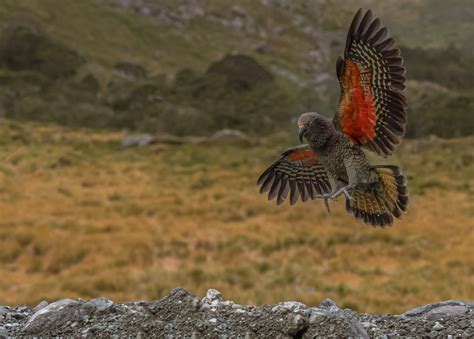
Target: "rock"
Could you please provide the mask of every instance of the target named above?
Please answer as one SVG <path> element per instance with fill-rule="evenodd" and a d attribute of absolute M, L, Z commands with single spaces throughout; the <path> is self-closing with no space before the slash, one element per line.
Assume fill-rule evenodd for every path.
<path fill-rule="evenodd" d="M 113 302 L 104 298 L 98 298 L 86 302 L 82 300 L 75 301 L 70 299 L 65 299 L 55 302 L 44 307 L 34 313 L 23 328 L 23 332 L 30 334 L 47 333 L 53 335 L 59 331 L 65 333 L 69 332 L 72 327 L 77 327 L 80 323 L 84 322 L 97 312 L 103 312 L 108 309 L 113 305 Z"/>
<path fill-rule="evenodd" d="M 66 306 L 71 305 L 79 303 L 70 299 L 64 299 L 55 302 L 37 311 L 33 315 L 28 321 L 23 330 L 25 332 L 30 334 L 34 334 L 39 333 L 43 330 L 52 328 L 57 325 L 56 321 L 64 321 L 64 315 L 62 311 Z"/>
<path fill-rule="evenodd" d="M 230 129 L 223 129 L 214 133 L 211 138 L 215 140 L 217 139 L 221 140 L 222 139 L 228 139 L 226 140 L 232 139 L 243 140 L 247 140 L 248 138 L 246 134 L 238 130 Z"/>
<path fill-rule="evenodd" d="M 433 310 L 434 313 L 440 313 L 444 312 L 444 314 L 449 314 L 449 312 L 463 312 L 464 308 L 463 307 L 467 308 L 467 303 L 462 302 L 460 301 L 451 300 L 436 304 L 431 304 L 415 308 L 403 313 L 403 315 L 408 316 L 413 316 L 417 315 L 426 314 Z M 459 308 L 451 308 L 454 306 L 462 306 Z M 439 309 L 439 312 L 434 310 Z"/>
<path fill-rule="evenodd" d="M 33 309 L 34 312 L 37 312 L 47 306 L 48 306 L 49 303 L 45 300 L 42 301 L 36 305 Z"/>
<path fill-rule="evenodd" d="M 325 312 L 314 310 L 313 310 L 309 319 L 309 323 L 312 324 L 316 324 L 316 325 L 320 324 L 325 321 L 328 317 L 328 316 Z"/>
<path fill-rule="evenodd" d="M 293 301 L 286 301 L 288 302 L 283 302 L 278 304 L 272 308 L 272 312 L 277 312 L 281 311 L 285 312 L 304 313 L 308 313 L 309 311 L 308 307 L 302 303 Z"/>
<path fill-rule="evenodd" d="M 374 326 L 371 322 L 362 322 L 361 325 L 366 329 L 368 329 Z"/>
<path fill-rule="evenodd" d="M 305 329 L 308 325 L 308 318 L 298 314 L 293 319 L 287 330 L 287 334 L 291 336 L 294 336 L 301 331 Z"/>
<path fill-rule="evenodd" d="M 141 147 L 149 145 L 155 143 L 156 141 L 155 137 L 149 134 L 140 134 L 138 135 L 132 135 L 124 137 L 121 142 L 121 146 L 125 148 L 132 147 Z"/>
<path fill-rule="evenodd" d="M 0 339 L 5 339 L 9 338 L 9 335 L 7 331 L 4 327 L 0 327 Z"/>
<path fill-rule="evenodd" d="M 463 320 L 458 322 L 458 326 L 462 329 L 467 329 L 469 326 L 474 327 L 474 320 L 470 320 L 472 321 L 470 322 L 466 320 Z"/>
<path fill-rule="evenodd" d="M 305 338 L 322 337 L 350 337 L 365 338 L 369 337 L 391 338 L 408 336 L 413 337 L 471 337 L 474 333 L 474 306 L 468 303 L 450 301 L 421 307 L 417 311 L 399 315 L 372 315 L 355 312 L 349 309 L 340 309 L 334 301 L 326 299 L 317 307 L 309 307 L 299 302 L 289 301 L 274 305 L 254 306 L 243 306 L 224 299 L 218 290 L 209 289 L 205 296 L 201 299 L 181 288 L 175 288 L 164 298 L 155 301 L 114 304 L 111 300 L 104 298 L 93 299 L 88 301 L 65 299 L 53 303 L 32 309 L 28 307 L 0 307 L 4 313 L 0 316 L 0 338 L 28 336 L 49 337 L 140 337 L 145 338 L 154 336 L 158 333 L 163 337 L 262 337 L 266 338 L 287 337 Z M 445 314 L 443 319 L 432 320 L 425 315 L 430 314 Z"/>
<path fill-rule="evenodd" d="M 326 299 L 320 303 L 319 307 L 322 308 L 329 308 L 333 307 L 338 308 L 337 304 L 331 299 L 328 298 Z"/>
<path fill-rule="evenodd" d="M 96 298 L 98 299 L 93 299 L 88 302 L 89 303 L 95 307 L 98 311 L 103 311 L 107 309 L 113 305 L 114 304 L 113 301 L 110 300 L 105 298 Z"/>
<path fill-rule="evenodd" d="M 212 306 L 216 306 L 222 301 L 222 297 L 221 292 L 218 291 L 214 289 L 209 289 L 206 294 L 206 296 L 202 299 L 202 303 L 206 303 L 212 305 Z"/>
<path fill-rule="evenodd" d="M 188 23 L 191 19 L 205 15 L 205 7 L 201 1 L 182 1 L 179 5 L 170 7 L 166 6 L 159 6 L 143 0 L 98 0 L 101 2 L 110 5 L 120 6 L 131 10 L 138 14 L 150 17 L 160 23 L 170 25 L 181 28 Z"/>
<path fill-rule="evenodd" d="M 435 315 L 440 315 L 455 316 L 465 314 L 469 311 L 467 307 L 463 305 L 448 305 L 446 306 L 442 306 L 434 308 L 427 312 L 426 315 L 428 317 Z"/>
<path fill-rule="evenodd" d="M 368 338 L 368 335 L 366 331 L 363 326 L 356 321 L 354 321 L 346 315 L 344 311 L 340 309 L 334 301 L 328 298 L 319 304 L 319 308 L 325 309 L 329 316 L 334 322 L 335 319 L 337 324 L 343 324 L 347 327 L 353 337 L 354 336 L 364 338 Z"/>

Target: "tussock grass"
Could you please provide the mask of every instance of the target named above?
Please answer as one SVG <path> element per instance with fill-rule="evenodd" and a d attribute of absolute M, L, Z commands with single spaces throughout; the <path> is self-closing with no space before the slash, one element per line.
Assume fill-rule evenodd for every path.
<path fill-rule="evenodd" d="M 122 149 L 118 146 L 122 134 L 116 133 L 60 128 L 53 125 L 22 124 L 1 120 L 0 132 L 0 304 L 34 304 L 42 299 L 107 296 L 117 301 L 160 298 L 175 286 L 183 286 L 200 295 L 213 286 L 240 303 L 262 304 L 292 299 L 315 305 L 328 296 L 341 305 L 367 312 L 399 312 L 420 304 L 447 299 L 472 299 L 474 295 L 473 276 L 473 194 L 474 162 L 472 158 L 474 138 L 406 141 L 400 148 L 396 156 L 386 161 L 402 165 L 409 180 L 411 199 L 409 213 L 391 229 L 371 229 L 345 213 L 342 202 L 333 203 L 331 216 L 327 214 L 321 201 L 278 207 L 259 194 L 255 182 L 258 175 L 279 151 L 296 140 L 280 135 L 264 140 L 254 147 L 242 147 L 228 143 L 211 145 L 154 145 L 146 148 Z"/>

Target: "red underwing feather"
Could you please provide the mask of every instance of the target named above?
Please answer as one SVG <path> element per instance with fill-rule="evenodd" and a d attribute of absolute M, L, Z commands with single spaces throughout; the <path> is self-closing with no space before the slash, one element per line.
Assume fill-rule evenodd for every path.
<path fill-rule="evenodd" d="M 404 135 L 407 118 L 406 113 L 406 99 L 401 92 L 405 87 L 405 70 L 399 49 L 395 47 L 393 38 L 388 37 L 387 29 L 382 26 L 379 18 L 373 18 L 371 10 L 364 13 L 360 9 L 354 18 L 348 33 L 344 54 L 344 58 L 339 57 L 336 64 L 337 74 L 340 83 L 341 91 L 339 106 L 334 119 L 334 123 L 351 141 L 383 156 L 391 155 Z"/>
<path fill-rule="evenodd" d="M 316 155 L 313 151 L 305 150 L 298 150 L 289 154 L 288 158 L 292 160 L 302 160 L 308 158 L 316 160 Z"/>
<path fill-rule="evenodd" d="M 346 70 L 343 77 L 343 85 L 347 94 L 344 98 L 341 107 L 342 114 L 341 125 L 343 131 L 355 144 L 363 144 L 374 139 L 375 133 L 376 116 L 374 102 L 374 97 L 369 87 L 365 86 L 361 83 L 361 75 L 356 63 L 351 60 L 347 60 L 345 67 Z"/>

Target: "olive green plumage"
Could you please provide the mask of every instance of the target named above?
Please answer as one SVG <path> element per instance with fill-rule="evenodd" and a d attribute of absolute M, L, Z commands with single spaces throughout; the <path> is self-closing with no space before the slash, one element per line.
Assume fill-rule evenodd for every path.
<path fill-rule="evenodd" d="M 328 199 L 334 200 L 342 194 L 346 197 L 346 210 L 366 223 L 375 226 L 387 226 L 393 223 L 394 218 L 400 218 L 407 209 L 408 203 L 406 180 L 399 167 L 390 165 L 386 166 L 372 166 L 363 150 L 370 150 L 383 157 L 391 155 L 404 134 L 406 122 L 406 100 L 401 92 L 404 88 L 405 71 L 399 49 L 395 48 L 393 38 L 387 37 L 387 29 L 382 27 L 379 18 L 374 19 L 370 10 L 364 14 L 359 10 L 350 26 L 343 58 L 337 60 L 337 74 L 341 87 L 341 93 L 339 105 L 333 120 L 314 112 L 304 113 L 298 119 L 300 141 L 306 138 L 307 144 L 286 150 L 260 177 L 257 184 L 261 185 L 260 193 L 269 192 L 269 200 L 277 198 L 277 204 L 282 204 L 288 196 L 292 206 L 300 197 L 303 202 L 312 199 L 322 198 L 329 211 Z"/>

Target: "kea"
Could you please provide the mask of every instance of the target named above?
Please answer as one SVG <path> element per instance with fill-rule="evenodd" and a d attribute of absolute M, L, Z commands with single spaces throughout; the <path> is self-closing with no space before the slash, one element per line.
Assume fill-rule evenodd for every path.
<path fill-rule="evenodd" d="M 299 198 L 304 202 L 318 198 L 324 199 L 325 206 L 329 212 L 328 199 L 334 200 L 342 194 L 345 198 L 347 211 L 371 226 L 389 226 L 407 210 L 408 200 L 406 180 L 400 168 L 394 165 L 371 165 L 363 149 L 369 150 L 382 157 L 387 157 L 393 153 L 403 137 L 407 120 L 406 108 L 408 103 L 402 92 L 405 88 L 405 71 L 400 51 L 395 45 L 394 39 L 388 36 L 387 28 L 383 27 L 379 18 L 374 18 L 371 10 L 364 12 L 360 8 L 349 27 L 343 58 L 339 57 L 336 63 L 336 71 L 340 86 L 340 97 L 338 107 L 332 119 L 314 112 L 304 113 L 298 118 L 299 138 L 302 145 L 284 151 L 279 158 L 265 170 L 258 180 L 261 193 L 268 192 L 268 200 L 276 199 L 278 206 L 288 198 L 291 205 L 295 204 Z M 305 138 L 308 144 L 302 143 Z"/>

